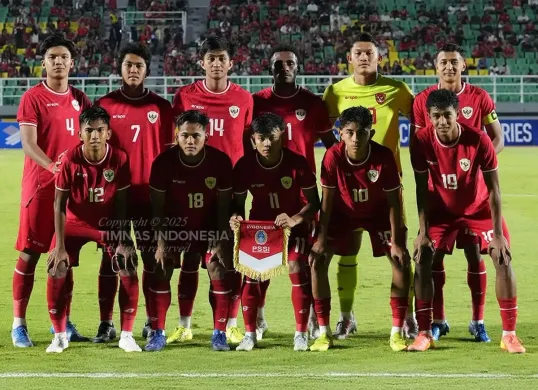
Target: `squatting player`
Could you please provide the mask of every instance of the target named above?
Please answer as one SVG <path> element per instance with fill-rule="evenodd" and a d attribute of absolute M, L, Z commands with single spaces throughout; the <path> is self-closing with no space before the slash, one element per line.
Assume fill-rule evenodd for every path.
<path fill-rule="evenodd" d="M 230 158 L 223 152 L 205 144 L 207 137 L 206 129 L 210 120 L 203 114 L 195 110 L 189 110 L 182 113 L 177 119 L 177 145 L 158 156 L 152 166 L 150 181 L 153 216 L 162 222 L 158 230 L 156 259 L 159 266 L 156 270 L 156 286 L 150 290 L 152 295 L 151 308 L 153 335 L 145 348 L 146 351 L 161 351 L 165 346 L 167 341 L 164 335 L 166 314 L 171 302 L 170 280 L 174 266 L 182 263 L 182 268 L 197 269 L 201 261 L 206 260 L 210 281 L 210 302 L 213 310 L 214 330 L 211 342 L 213 350 L 226 351 L 230 349 L 226 339 L 226 323 L 228 315 L 229 291 L 225 283 L 226 267 L 225 257 L 226 233 L 231 237 L 229 230 L 229 221 L 232 193 L 232 166 Z M 192 339 L 191 328 L 182 328 L 181 332 L 185 340 Z M 205 256 L 209 249 L 212 256 Z M 210 239 L 218 241 L 210 244 Z M 181 285 L 178 293 L 182 294 Z"/>
<path fill-rule="evenodd" d="M 413 117 L 416 129 L 425 128 L 430 123 L 426 106 L 426 101 L 431 92 L 440 89 L 447 89 L 455 93 L 458 97 L 460 107 L 458 122 L 474 128 L 485 129 L 492 141 L 497 154 L 501 152 L 504 146 L 503 132 L 495 110 L 495 104 L 486 91 L 476 86 L 463 82 L 462 73 L 466 67 L 462 49 L 455 44 L 449 43 L 441 47 L 436 56 L 436 67 L 439 78 L 439 83 L 428 88 L 417 95 L 413 105 Z M 475 336 L 476 341 L 487 342 L 491 341 L 484 326 L 484 309 L 486 293 L 487 279 L 485 263 L 480 255 L 479 241 L 477 237 L 463 232 L 457 238 L 457 248 L 463 248 L 468 262 L 467 282 L 471 291 L 472 303 L 472 319 L 469 325 L 470 333 Z M 434 255 L 432 273 L 434 281 L 433 317 L 432 333 L 435 340 L 449 332 L 449 326 L 445 318 L 443 289 L 446 279 L 443 260 L 444 252 L 437 251 Z"/>
<path fill-rule="evenodd" d="M 405 83 L 377 74 L 378 64 L 381 59 L 377 47 L 377 43 L 370 33 L 362 33 L 353 39 L 348 60 L 353 66 L 354 71 L 353 75 L 327 88 L 323 98 L 328 108 L 331 119 L 335 121 L 345 109 L 360 105 L 368 108 L 372 114 L 375 133 L 373 140 L 391 149 L 394 154 L 398 168 L 401 175 L 399 120 L 400 113 L 411 119 L 413 97 L 412 93 Z M 335 331 L 335 337 L 344 338 L 356 331 L 356 322 L 353 317 L 352 311 L 358 274 L 357 267 L 357 256 L 343 256 L 339 258 L 337 275 L 338 291 L 340 301 L 341 315 Z M 412 314 L 413 310 L 412 294 L 409 304 L 409 311 L 405 326 L 405 332 L 407 336 L 412 338 L 416 333 L 416 322 Z M 405 225 L 405 208 L 402 200 L 402 211 Z"/>
<path fill-rule="evenodd" d="M 87 242 L 95 242 L 104 247 L 103 256 L 111 263 L 114 255 L 123 257 L 122 265 L 118 265 L 121 282 L 119 301 L 121 313 L 121 336 L 118 346 L 127 352 L 140 352 L 141 348 L 137 344 L 132 335 L 132 329 L 137 310 L 138 294 L 132 294 L 131 290 L 138 292 L 138 282 L 134 247 L 130 238 L 128 222 L 126 215 L 127 199 L 127 189 L 130 185 L 130 171 L 128 158 L 126 152 L 108 145 L 111 134 L 109 125 L 110 117 L 103 108 L 95 106 L 83 111 L 80 117 L 80 129 L 79 136 L 83 144 L 69 151 L 63 158 L 56 184 L 54 211 L 55 227 L 55 242 L 51 248 L 47 286 L 47 298 L 49 313 L 54 328 L 55 336 L 46 352 L 60 353 L 69 346 L 66 331 L 66 314 L 69 289 L 66 285 L 72 276 L 72 267 L 78 266 L 80 250 Z M 115 221 L 116 225 L 106 232 L 101 225 L 103 220 Z"/>
<path fill-rule="evenodd" d="M 511 265 L 508 230 L 501 212 L 501 198 L 499 185 L 498 164 L 493 144 L 485 132 L 457 122 L 459 105 L 457 95 L 450 90 L 440 89 L 430 93 L 426 102 L 431 125 L 417 131 L 411 149 L 411 159 L 415 175 L 420 231 L 415 243 L 416 274 L 415 278 L 416 312 L 419 329 L 419 334 L 408 350 L 424 351 L 433 346 L 431 327 L 433 290 L 431 273 L 433 256 L 432 250 L 451 254 L 458 233 L 467 230 L 473 232 L 479 239 L 481 254 L 489 253 L 496 270 L 496 292 L 501 314 L 503 330 L 500 347 L 511 353 L 524 353 L 525 349 L 515 333 L 517 314 L 517 296 L 515 275 Z M 433 191 L 429 191 L 429 180 L 433 186 Z"/>
<path fill-rule="evenodd" d="M 142 288 L 145 299 L 147 319 L 142 335 L 146 338 L 151 329 L 149 311 L 149 290 L 153 280 L 155 264 L 154 254 L 151 250 L 151 227 L 149 223 L 151 212 L 149 181 L 152 161 L 169 146 L 173 144 L 175 125 L 171 105 L 167 100 L 148 90 L 144 85 L 144 80 L 150 73 L 151 54 L 146 46 L 138 43 L 129 43 L 119 53 L 118 62 L 122 79 L 122 87 L 97 100 L 96 104 L 106 109 L 111 117 L 112 136 L 110 140 L 110 144 L 127 152 L 130 158 L 132 184 L 129 190 L 128 214 L 132 218 L 137 247 L 140 251 L 144 265 L 142 279 Z M 117 276 L 112 270 L 110 263 L 104 261 L 101 265 L 99 276 L 99 302 L 101 322 L 93 342 L 104 342 L 116 338 L 116 332 L 112 320 L 115 297 L 118 286 Z M 135 292 L 138 300 L 138 289 Z"/>
<path fill-rule="evenodd" d="M 299 64 L 297 50 L 291 45 L 281 44 L 273 48 L 270 57 L 270 63 L 273 79 L 273 85 L 254 94 L 254 117 L 267 112 L 272 112 L 282 117 L 286 125 L 286 129 L 283 139 L 283 145 L 293 151 L 306 157 L 313 172 L 316 172 L 316 166 L 314 150 L 314 145 L 320 138 L 327 149 L 336 142 L 326 107 L 321 98 L 296 83 L 296 79 L 299 68 Z M 265 331 L 268 329 L 264 314 L 265 299 L 269 281 L 259 282 L 260 290 L 260 305 L 258 309 L 257 328 L 257 339 L 261 340 Z"/>
<path fill-rule="evenodd" d="M 402 332 L 407 311 L 410 279 L 410 260 L 405 241 L 406 231 L 402 218 L 400 199 L 401 186 L 398 168 L 391 150 L 371 140 L 375 132 L 372 128 L 372 115 L 367 108 L 361 106 L 345 109 L 339 119 L 339 129 L 342 142 L 326 151 L 321 170 L 321 181 L 323 190 L 321 212 L 317 240 L 312 249 L 311 259 L 314 303 L 321 334 L 309 349 L 313 351 L 325 351 L 333 345 L 329 318 L 331 296 L 328 273 L 328 267 L 333 254 L 344 256 L 356 256 L 360 250 L 363 231 L 369 232 L 374 257 L 387 256 L 392 267 L 392 275 L 390 304 L 392 311 L 392 328 L 389 344 L 394 351 L 401 351 L 407 348 Z"/>
<path fill-rule="evenodd" d="M 311 302 L 311 286 L 307 261 L 310 248 L 310 223 L 319 209 L 319 200 L 315 176 L 305 157 L 281 146 L 286 126 L 281 117 L 271 113 L 265 113 L 255 118 L 252 123 L 252 138 L 257 152 L 246 155 L 239 160 L 234 168 L 234 205 L 236 211 L 230 220 L 230 224 L 234 229 L 245 216 L 245 204 L 248 190 L 253 197 L 249 220 L 274 221 L 276 226 L 291 228 L 291 234 L 289 238 L 288 255 L 289 275 L 292 286 L 291 297 L 295 315 L 296 329 L 294 340 L 294 351 L 306 351 L 308 347 L 308 321 Z M 256 281 L 247 277 L 242 294 L 242 305 L 246 331 L 245 336 L 235 350 L 251 351 L 257 343 L 256 322 L 260 291 Z"/>
<path fill-rule="evenodd" d="M 200 49 L 200 65 L 205 72 L 205 79 L 183 87 L 176 92 L 173 105 L 175 114 L 194 109 L 202 112 L 209 117 L 209 133 L 207 144 L 226 153 L 234 165 L 243 155 L 245 151 L 252 151 L 252 145 L 247 131 L 252 120 L 253 110 L 252 97 L 250 93 L 228 80 L 228 73 L 233 65 L 233 52 L 231 44 L 226 39 L 218 37 L 211 37 L 204 41 Z M 175 332 L 168 338 L 168 342 L 182 341 L 191 337 L 184 336 L 182 329 L 191 329 L 190 319 L 192 314 L 192 302 L 196 295 L 198 283 L 198 268 L 182 268 L 179 278 L 179 288 L 183 290 L 179 295 L 180 322 Z M 239 343 L 243 336 L 237 326 L 237 318 L 240 302 L 242 275 L 232 268 L 227 270 L 227 281 L 230 292 L 230 309 L 228 313 L 227 333 L 229 341 L 235 344 Z"/>
<path fill-rule="evenodd" d="M 33 287 L 35 269 L 41 253 L 48 253 L 54 233 L 54 179 L 59 170 L 61 155 L 74 147 L 80 142 L 78 136 L 80 111 L 92 105 L 84 93 L 68 84 L 68 77 L 76 50 L 72 42 L 64 39 L 62 35 L 53 34 L 42 42 L 39 51 L 43 57 L 42 64 L 46 71 L 46 79 L 23 94 L 18 110 L 17 119 L 20 126 L 21 141 L 25 157 L 23 176 L 18 239 L 15 248 L 20 252 L 13 276 L 13 304 L 14 318 L 12 330 L 12 339 L 15 347 L 33 347 L 26 324 L 26 311 Z M 67 333 L 70 341 L 83 341 L 88 340 L 79 334 L 68 318 Z M 73 282 L 70 278 L 67 289 L 73 290 Z M 70 305 L 68 301 L 68 312 Z"/>

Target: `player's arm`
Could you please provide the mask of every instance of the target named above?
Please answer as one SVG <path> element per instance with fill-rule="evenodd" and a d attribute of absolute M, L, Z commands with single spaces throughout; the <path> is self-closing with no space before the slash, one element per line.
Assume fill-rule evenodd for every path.
<path fill-rule="evenodd" d="M 494 236 L 499 237 L 503 237 L 502 224 L 501 199 L 499 181 L 498 170 L 491 170 L 493 171 L 483 172 L 483 176 L 488 189 L 489 197 L 489 203 L 490 205 L 494 231 L 493 232 Z"/>
<path fill-rule="evenodd" d="M 504 137 L 501 124 L 500 124 L 499 120 L 495 120 L 495 121 L 486 125 L 485 126 L 486 131 L 492 142 L 495 149 L 496 154 L 499 154 L 504 148 Z"/>
<path fill-rule="evenodd" d="M 405 246 L 405 238 L 402 234 L 402 217 L 401 194 L 401 186 L 392 190 L 386 191 L 385 192 L 389 206 L 389 216 L 391 227 L 391 236 L 396 244 L 400 246 Z"/>
<path fill-rule="evenodd" d="M 323 250 L 326 246 L 328 235 L 328 228 L 333 207 L 334 196 L 336 192 L 336 187 L 327 187 L 322 185 L 322 197 L 321 202 L 320 217 L 318 225 L 318 229 L 317 242 L 319 242 Z"/>
<path fill-rule="evenodd" d="M 316 116 L 315 123 L 317 127 L 317 131 L 320 139 L 323 143 L 326 148 L 327 149 L 334 145 L 334 144 L 338 142 L 333 131 L 333 123 L 330 118 L 328 110 L 326 106 L 323 101 L 319 101 L 319 103 L 314 108 L 314 112 Z"/>
<path fill-rule="evenodd" d="M 292 223 L 293 226 L 288 226 L 291 227 L 302 223 L 305 221 L 311 220 L 320 209 L 320 203 L 317 185 L 312 186 L 314 187 L 307 188 L 303 188 L 302 192 L 307 201 L 307 202 L 299 212 L 291 217 Z M 284 222 L 282 226 L 287 225 Z"/>
<path fill-rule="evenodd" d="M 410 122 L 409 127 L 409 141 L 413 140 L 415 132 L 415 123 L 413 107 L 414 105 L 414 96 L 412 92 L 405 82 L 400 90 L 400 94 L 399 95 L 401 100 L 401 104 L 400 111 L 405 117 L 409 119 Z"/>
<path fill-rule="evenodd" d="M 54 211 L 54 224 L 55 228 L 56 242 L 55 249 L 58 251 L 65 251 L 65 233 L 66 213 L 66 209 L 67 201 L 69 197 L 69 190 L 57 189 L 55 190 Z"/>
<path fill-rule="evenodd" d="M 251 133 L 250 129 L 253 118 L 254 104 L 253 100 L 252 95 L 249 95 L 249 102 L 246 113 L 243 134 L 243 144 L 244 156 L 248 156 L 254 150 L 255 146 L 253 142 L 251 137 Z"/>
<path fill-rule="evenodd" d="M 21 124 L 20 129 L 21 141 L 24 154 L 34 161 L 42 167 L 47 170 L 54 174 L 59 171 L 59 163 L 52 161 L 43 151 L 37 144 L 37 127 L 32 125 L 25 124 Z"/>
<path fill-rule="evenodd" d="M 320 138 L 324 145 L 327 149 L 334 145 L 334 144 L 338 142 L 332 129 L 330 130 L 320 134 Z"/>
<path fill-rule="evenodd" d="M 489 95 L 484 90 L 480 100 L 480 108 L 482 113 L 488 113 L 482 118 L 482 122 L 489 137 L 493 143 L 494 148 L 497 155 L 503 150 L 504 146 L 504 136 L 501 125 L 499 121 L 498 116 L 495 110 L 495 104 Z"/>
<path fill-rule="evenodd" d="M 424 172 L 419 172 L 415 171 L 416 195 L 416 199 L 419 222 L 419 233 L 427 236 L 428 228 L 427 202 L 428 192 L 428 181 L 429 175 L 428 171 Z"/>
<path fill-rule="evenodd" d="M 336 97 L 334 90 L 333 85 L 329 85 L 325 90 L 322 98 L 329 116 L 330 124 L 334 125 L 339 116 Z"/>
<path fill-rule="evenodd" d="M 230 226 L 233 230 L 239 226 L 239 222 L 245 219 L 245 207 L 247 195 L 247 191 L 240 193 L 234 192 L 233 197 L 233 210 L 232 215 L 230 219 Z"/>
<path fill-rule="evenodd" d="M 236 164 L 233 170 L 233 190 L 232 213 L 229 223 L 231 228 L 234 229 L 239 226 L 239 222 L 245 219 L 245 206 L 249 187 L 247 181 L 250 176 L 248 173 L 248 163 L 243 156 Z"/>

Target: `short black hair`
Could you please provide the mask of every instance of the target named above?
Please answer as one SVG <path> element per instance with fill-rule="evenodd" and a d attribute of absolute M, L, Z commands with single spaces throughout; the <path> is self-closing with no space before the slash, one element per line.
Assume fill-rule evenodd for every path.
<path fill-rule="evenodd" d="M 356 42 L 369 42 L 373 44 L 377 49 L 379 45 L 377 41 L 373 35 L 367 32 L 364 32 L 352 37 L 351 44 L 352 47 Z"/>
<path fill-rule="evenodd" d="M 428 113 L 432 107 L 440 109 L 445 109 L 449 107 L 453 107 L 457 111 L 459 107 L 459 101 L 457 95 L 452 91 L 445 89 L 437 89 L 439 90 L 432 91 L 429 95 L 426 102 L 426 106 Z"/>
<path fill-rule="evenodd" d="M 296 57 L 299 61 L 299 57 L 297 47 L 290 44 L 284 43 L 280 43 L 272 49 L 269 58 L 270 61 L 276 53 L 281 52 L 292 52 Z"/>
<path fill-rule="evenodd" d="M 200 50 L 200 56 L 203 58 L 208 52 L 219 51 L 226 51 L 231 59 L 234 54 L 233 47 L 231 43 L 227 39 L 222 37 L 213 36 L 206 39 L 202 44 Z"/>
<path fill-rule="evenodd" d="M 63 34 L 59 33 L 55 33 L 50 35 L 46 38 L 43 41 L 40 45 L 38 51 L 40 55 L 44 57 L 46 53 L 50 48 L 55 47 L 63 46 L 69 51 L 72 58 L 76 57 L 77 51 L 75 45 L 73 42 L 64 38 Z"/>
<path fill-rule="evenodd" d="M 370 110 L 362 106 L 357 106 L 355 107 L 351 107 L 347 109 L 342 112 L 339 118 L 339 129 L 343 128 L 347 125 L 351 123 L 356 123 L 360 126 L 366 129 L 371 127 L 373 123 L 373 118 Z"/>
<path fill-rule="evenodd" d="M 446 43 L 445 45 L 444 43 L 436 53 L 434 59 L 437 60 L 438 56 L 441 52 L 458 52 L 463 59 L 465 54 L 463 50 L 459 45 L 452 43 Z"/>
<path fill-rule="evenodd" d="M 124 60 L 125 56 L 129 54 L 133 54 L 140 57 L 144 60 L 146 67 L 146 75 L 149 75 L 150 71 L 151 59 L 151 53 L 146 45 L 140 43 L 134 42 L 130 42 L 123 47 L 120 51 L 118 57 L 118 68 L 117 72 L 121 75 L 121 67 Z"/>
<path fill-rule="evenodd" d="M 284 120 L 280 116 L 273 113 L 265 113 L 258 116 L 252 121 L 251 128 L 253 134 L 270 135 L 277 127 L 282 133 L 285 129 L 285 125 Z"/>
<path fill-rule="evenodd" d="M 209 119 L 206 115 L 201 112 L 197 110 L 187 110 L 180 114 L 176 119 L 176 124 L 179 129 L 184 123 L 196 123 L 205 129 L 209 123 Z"/>
<path fill-rule="evenodd" d="M 83 125 L 99 120 L 103 121 L 109 128 L 110 126 L 110 116 L 108 112 L 103 108 L 95 105 L 85 109 L 79 116 L 79 124 L 81 129 Z"/>

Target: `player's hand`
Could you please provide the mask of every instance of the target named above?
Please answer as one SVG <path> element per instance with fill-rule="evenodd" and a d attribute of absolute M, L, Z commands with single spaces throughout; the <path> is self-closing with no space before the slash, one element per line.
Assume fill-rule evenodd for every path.
<path fill-rule="evenodd" d="M 121 243 L 116 247 L 114 256 L 119 263 L 119 269 L 128 269 L 135 270 L 137 269 L 138 261 L 136 250 L 133 243 Z"/>
<path fill-rule="evenodd" d="M 497 259 L 499 264 L 507 266 L 511 261 L 511 252 L 508 243 L 507 239 L 503 236 L 494 236 L 489 244 L 488 249 L 489 254 L 495 259 Z"/>
<path fill-rule="evenodd" d="M 309 266 L 312 267 L 314 266 L 316 262 L 321 261 L 324 259 L 326 253 L 326 249 L 325 244 L 318 240 L 312 247 L 309 256 L 308 260 L 309 262 Z"/>
<path fill-rule="evenodd" d="M 420 233 L 414 241 L 414 245 L 413 260 L 418 264 L 420 264 L 422 255 L 425 249 L 430 250 L 434 252 L 433 244 L 429 236 L 423 233 Z"/>
<path fill-rule="evenodd" d="M 49 270 L 50 269 L 51 270 L 51 274 L 52 276 L 56 275 L 58 268 L 59 265 L 63 262 L 65 262 L 67 268 L 68 264 L 68 255 L 65 249 L 66 248 L 54 248 L 51 252 L 48 258 L 47 265 Z"/>
<path fill-rule="evenodd" d="M 232 230 L 238 229 L 240 225 L 240 222 L 244 220 L 243 219 L 240 215 L 232 215 L 232 217 L 230 219 L 230 226 Z"/>
<path fill-rule="evenodd" d="M 158 267 L 159 266 L 160 266 L 165 274 L 166 274 L 166 268 L 165 266 L 167 254 L 166 253 L 166 249 L 164 245 L 158 245 L 156 251 L 155 255 L 155 259 Z"/>
<path fill-rule="evenodd" d="M 402 266 L 403 267 L 408 267 L 410 263 L 410 257 L 409 253 L 407 249 L 394 243 L 392 243 L 390 253 L 390 255 L 394 264 L 398 264 Z"/>
<path fill-rule="evenodd" d="M 50 173 L 54 175 L 60 171 L 60 167 L 61 163 L 60 161 L 55 161 L 57 162 L 52 161 L 48 166 L 47 169 Z"/>
<path fill-rule="evenodd" d="M 290 229 L 297 225 L 300 221 L 294 218 L 290 217 L 285 213 L 282 213 L 277 216 L 274 223 L 276 226 L 286 228 L 290 228 Z"/>

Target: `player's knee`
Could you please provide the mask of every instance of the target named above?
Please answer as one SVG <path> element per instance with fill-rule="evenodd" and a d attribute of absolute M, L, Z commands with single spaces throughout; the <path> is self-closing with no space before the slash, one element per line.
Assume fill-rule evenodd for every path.
<path fill-rule="evenodd" d="M 211 280 L 222 280 L 225 278 L 226 272 L 223 266 L 217 261 L 211 261 L 205 264 L 208 272 L 208 274 Z"/>
<path fill-rule="evenodd" d="M 68 269 L 68 267 L 65 261 L 62 261 L 57 265 L 55 269 L 53 267 L 49 267 L 48 273 L 51 278 L 56 279 L 61 279 L 66 277 Z"/>
<path fill-rule="evenodd" d="M 37 263 L 41 254 L 37 252 L 31 250 L 27 248 L 24 249 L 24 250 L 19 253 L 19 257 L 24 261 L 28 263 L 38 264 Z"/>
<path fill-rule="evenodd" d="M 181 269 L 184 271 L 191 272 L 198 271 L 201 263 L 202 257 L 199 253 L 194 253 L 186 252 L 185 254 L 184 252 L 183 260 L 181 265 Z"/>
<path fill-rule="evenodd" d="M 440 251 L 437 251 L 433 253 L 432 258 L 432 268 L 440 271 L 444 270 L 444 261 L 445 253 L 444 253 Z"/>
<path fill-rule="evenodd" d="M 288 264 L 289 274 L 298 273 L 302 271 L 302 269 L 301 265 L 299 261 L 289 261 Z"/>
<path fill-rule="evenodd" d="M 137 271 L 138 270 L 127 267 L 129 268 L 123 269 L 121 269 L 119 273 L 120 277 L 132 277 L 130 278 L 137 276 Z"/>
<path fill-rule="evenodd" d="M 474 245 L 466 246 L 464 249 L 464 253 L 468 263 L 471 264 L 477 264 L 481 261 L 480 246 L 476 244 L 472 244 Z"/>

